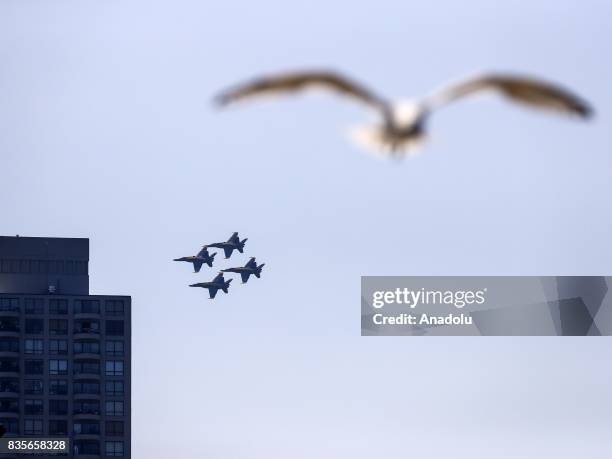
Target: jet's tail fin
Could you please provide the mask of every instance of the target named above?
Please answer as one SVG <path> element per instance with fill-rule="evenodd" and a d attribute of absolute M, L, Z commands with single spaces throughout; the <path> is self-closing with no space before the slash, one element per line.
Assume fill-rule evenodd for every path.
<path fill-rule="evenodd" d="M 238 251 L 241 253 L 243 253 L 243 251 L 245 244 L 248 239 L 249 238 L 246 238 L 241 241 L 239 241 L 238 246 Z"/>
<path fill-rule="evenodd" d="M 255 276 L 258 278 L 260 278 L 261 273 L 262 269 L 265 265 L 265 263 L 263 263 L 257 267 L 257 271 L 255 272 Z"/>
<path fill-rule="evenodd" d="M 233 279 L 228 279 L 225 283 L 223 289 L 222 287 L 223 292 L 227 294 L 228 293 L 228 289 Z"/>
<path fill-rule="evenodd" d="M 209 267 L 213 267 L 213 265 L 214 259 L 217 253 L 218 252 L 213 252 L 209 257 L 207 264 Z"/>

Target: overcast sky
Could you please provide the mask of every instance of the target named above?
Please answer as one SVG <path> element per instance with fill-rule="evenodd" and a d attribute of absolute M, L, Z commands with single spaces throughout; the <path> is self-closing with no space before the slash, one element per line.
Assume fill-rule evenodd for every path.
<path fill-rule="evenodd" d="M 605 457 L 612 453 L 611 343 L 609 339 L 479 338 L 360 338 L 360 275 L 528 275 L 611 274 L 612 114 L 612 4 L 605 0 L 358 2 L 260 0 L 256 2 L 149 1 L 55 1 L 3 0 L 0 4 L 0 235 L 90 237 L 92 294 L 128 294 L 133 296 L 133 457 L 163 459 L 170 457 L 224 459 L 421 457 L 486 458 Z M 449 80 L 483 69 L 507 70 L 545 76 L 573 88 L 595 105 L 598 115 L 592 124 L 544 116 L 486 97 L 456 104 L 433 117 L 431 142 L 419 156 L 402 162 L 376 160 L 352 146 L 342 134 L 347 127 L 370 120 L 361 109 L 323 94 L 242 106 L 221 113 L 209 103 L 215 91 L 251 75 L 289 68 L 314 66 L 345 70 L 392 98 L 418 96 Z M 210 301 L 206 292 L 186 285 L 212 279 L 217 267 L 193 274 L 188 266 L 170 259 L 196 253 L 202 244 L 227 239 L 234 230 L 249 238 L 245 252 L 218 266 L 242 265 L 250 255 L 267 264 L 261 279 L 233 283 L 229 294 Z"/>

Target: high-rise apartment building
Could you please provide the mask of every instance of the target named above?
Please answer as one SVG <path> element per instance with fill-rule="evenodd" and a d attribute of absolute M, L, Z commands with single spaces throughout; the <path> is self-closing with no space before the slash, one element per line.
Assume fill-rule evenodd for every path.
<path fill-rule="evenodd" d="M 5 436 L 18 438 L 55 437 L 69 438 L 71 445 L 68 457 L 82 458 L 115 457 L 130 458 L 131 300 L 129 296 L 103 295 L 89 295 L 89 239 L 0 237 L 0 423 L 7 431 Z M 26 458 L 31 456 L 20 454 L 14 457 Z M 30 457 L 53 457 L 39 454 Z"/>

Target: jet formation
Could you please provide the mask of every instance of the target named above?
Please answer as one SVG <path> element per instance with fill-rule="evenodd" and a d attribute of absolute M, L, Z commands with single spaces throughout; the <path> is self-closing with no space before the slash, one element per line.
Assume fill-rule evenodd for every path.
<path fill-rule="evenodd" d="M 210 299 L 214 299 L 219 290 L 227 294 L 232 279 L 225 280 L 224 273 L 233 273 L 240 274 L 243 284 L 248 282 L 249 277 L 252 275 L 260 279 L 262 270 L 265 264 L 258 265 L 255 257 L 251 257 L 244 266 L 232 267 L 220 270 L 216 277 L 212 281 L 190 284 L 189 287 L 198 287 L 208 289 Z M 232 255 L 233 251 L 236 250 L 240 253 L 244 253 L 244 247 L 247 239 L 240 240 L 237 232 L 234 232 L 230 238 L 224 242 L 217 242 L 204 245 L 198 254 L 193 256 L 188 256 L 174 259 L 174 261 L 188 262 L 193 264 L 195 274 L 200 272 L 201 267 L 205 264 L 212 268 L 214 263 L 216 252 L 211 254 L 207 251 L 209 247 L 213 247 L 223 249 L 225 255 L 225 259 L 229 259 Z"/>

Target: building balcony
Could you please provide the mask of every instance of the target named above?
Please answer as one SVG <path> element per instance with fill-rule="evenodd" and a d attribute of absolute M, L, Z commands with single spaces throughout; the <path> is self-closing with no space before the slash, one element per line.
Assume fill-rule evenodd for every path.
<path fill-rule="evenodd" d="M 18 358 L 20 355 L 20 353 L 16 351 L 0 351 L 0 358 L 7 357 L 11 357 L 15 358 L 16 357 Z"/>
<path fill-rule="evenodd" d="M 100 332 L 99 330 L 91 329 L 75 329 L 73 333 L 73 339 L 77 340 L 82 339 L 99 339 L 100 337 Z"/>
<path fill-rule="evenodd" d="M 20 331 L 19 327 L 0 327 L 0 338 L 6 337 L 15 338 L 19 338 L 20 336 Z"/>
<path fill-rule="evenodd" d="M 20 316 L 20 312 L 17 308 L 17 310 L 11 310 L 3 309 L 5 310 L 0 310 L 0 318 L 8 317 L 11 318 L 17 318 Z"/>
<path fill-rule="evenodd" d="M 74 319 L 85 319 L 85 320 L 89 319 L 93 319 L 95 320 L 100 319 L 101 315 L 100 312 L 92 312 L 86 311 L 84 312 L 78 312 L 74 313 Z"/>
<path fill-rule="evenodd" d="M 20 393 L 19 390 L 15 390 L 9 389 L 8 390 L 0 391 L 0 397 L 3 398 L 18 398 L 20 397 Z"/>
<path fill-rule="evenodd" d="M 100 360 L 100 354 L 98 353 L 78 352 L 80 353 L 74 353 L 74 359 L 97 360 Z"/>
<path fill-rule="evenodd" d="M 11 362 L 3 362 L 0 365 L 0 377 L 5 378 L 20 378 L 20 368 L 18 364 L 11 364 Z"/>
<path fill-rule="evenodd" d="M 101 376 L 99 372 L 98 373 L 82 372 L 78 372 L 73 374 L 73 379 L 78 379 L 80 380 L 85 379 L 100 380 Z"/>
<path fill-rule="evenodd" d="M 75 400 L 101 400 L 101 394 L 83 393 L 74 393 L 73 396 Z"/>
<path fill-rule="evenodd" d="M 101 419 L 101 415 L 100 411 L 83 412 L 79 412 L 75 411 L 73 414 L 73 419 L 76 420 L 99 420 Z"/>
<path fill-rule="evenodd" d="M 75 439 L 84 440 L 99 440 L 101 435 L 98 433 L 99 434 L 85 433 L 74 433 L 74 435 Z"/>

